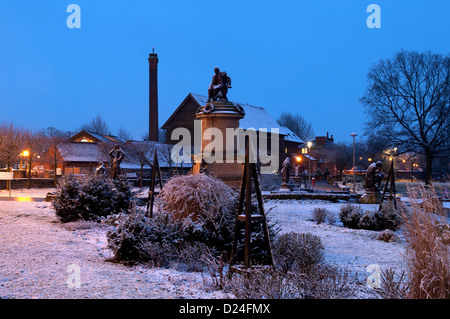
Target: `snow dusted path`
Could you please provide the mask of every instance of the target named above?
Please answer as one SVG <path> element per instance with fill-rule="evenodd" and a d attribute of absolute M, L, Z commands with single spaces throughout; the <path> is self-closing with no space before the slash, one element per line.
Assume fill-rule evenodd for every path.
<path fill-rule="evenodd" d="M 268 201 L 265 205 L 266 210 L 273 208 L 268 214 L 270 220 L 277 222 L 280 227 L 280 234 L 288 232 L 304 233 L 308 232 L 320 237 L 325 248 L 325 262 L 328 264 L 347 268 L 357 272 L 362 279 L 367 275 L 366 268 L 372 264 L 377 264 L 382 269 L 394 268 L 398 271 L 402 270 L 406 270 L 406 263 L 404 257 L 406 243 L 403 237 L 399 231 L 395 232 L 401 241 L 394 243 L 388 243 L 375 239 L 380 232 L 364 230 L 357 230 L 344 228 L 339 220 L 339 215 L 340 207 L 345 204 L 337 203 L 324 203 L 320 201 L 293 201 Z M 334 213 L 336 217 L 336 222 L 333 226 L 327 223 L 318 224 L 312 220 L 312 212 L 315 207 L 323 207 Z M 363 210 L 374 210 L 378 208 L 378 205 L 362 205 Z"/>
<path fill-rule="evenodd" d="M 49 203 L 43 202 L 10 202 L 0 201 L 0 298 L 25 298 L 56 299 L 75 298 L 128 298 L 132 299 L 143 298 L 223 298 L 222 294 L 216 291 L 206 292 L 200 275 L 180 272 L 174 270 L 137 267 L 129 267 L 106 261 L 110 256 L 110 251 L 106 249 L 106 226 L 97 225 L 89 228 L 89 223 L 85 223 L 83 227 L 72 225 L 77 230 L 72 230 L 69 224 L 63 225 L 58 222 Z M 68 288 L 67 281 L 71 273 L 67 272 L 69 264 L 80 266 L 81 288 Z"/>

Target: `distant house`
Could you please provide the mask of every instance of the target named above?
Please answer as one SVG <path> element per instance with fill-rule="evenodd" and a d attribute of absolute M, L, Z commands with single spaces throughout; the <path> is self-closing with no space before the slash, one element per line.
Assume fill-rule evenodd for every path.
<path fill-rule="evenodd" d="M 279 163 L 281 165 L 285 158 L 289 156 L 293 162 L 297 153 L 299 145 L 305 142 L 287 128 L 280 126 L 267 112 L 264 108 L 242 103 L 236 103 L 244 109 L 245 113 L 245 117 L 239 121 L 239 127 L 245 130 L 254 129 L 258 134 L 260 129 L 267 129 L 269 139 L 268 148 L 270 151 L 270 133 L 271 129 L 275 128 L 279 129 Z M 166 131 L 166 143 L 171 144 L 175 144 L 179 140 L 171 140 L 172 131 L 181 127 L 190 131 L 192 139 L 191 144 L 194 145 L 194 121 L 196 118 L 195 114 L 199 108 L 207 103 L 207 96 L 190 93 L 182 102 L 161 128 Z"/>
<path fill-rule="evenodd" d="M 121 163 L 121 168 L 126 175 L 131 179 L 140 177 L 143 172 L 144 179 L 149 177 L 154 156 L 155 147 L 158 155 L 158 161 L 163 175 L 168 176 L 172 173 L 171 170 L 176 172 L 183 173 L 191 169 L 192 165 L 190 163 L 176 164 L 170 159 L 170 151 L 174 144 L 166 144 L 161 142 L 145 141 L 135 141 L 131 140 L 124 142 L 115 136 L 100 134 L 95 132 L 81 131 L 59 144 L 55 156 L 57 164 L 57 175 L 70 174 L 81 175 L 94 174 L 99 162 L 103 162 L 109 175 L 110 163 L 111 159 L 108 153 L 115 145 L 119 145 L 125 153 L 125 157 Z M 44 162 L 35 162 L 35 166 L 42 166 L 50 175 L 54 170 L 54 162 L 50 161 Z M 144 154 L 147 160 L 141 159 Z M 48 153 L 55 153 L 52 149 Z"/>
<path fill-rule="evenodd" d="M 311 141 L 311 146 L 310 151 L 306 142 L 299 145 L 297 165 L 298 167 L 297 171 L 299 175 L 303 173 L 307 174 L 310 166 L 311 170 L 311 174 L 316 175 L 319 171 L 321 175 L 327 171 L 333 175 L 338 174 L 333 158 L 334 157 L 333 153 L 336 145 L 334 142 L 334 137 L 327 132 L 327 136 L 318 136 L 313 140 Z"/>
<path fill-rule="evenodd" d="M 114 146 L 116 144 L 120 145 L 125 143 L 115 136 L 100 134 L 95 132 L 91 132 L 83 130 L 68 139 L 60 145 L 58 151 L 61 158 L 59 167 L 61 172 L 65 174 L 87 174 L 95 172 L 95 169 L 100 161 L 104 162 L 106 167 L 109 167 L 109 162 L 108 153 Z"/>

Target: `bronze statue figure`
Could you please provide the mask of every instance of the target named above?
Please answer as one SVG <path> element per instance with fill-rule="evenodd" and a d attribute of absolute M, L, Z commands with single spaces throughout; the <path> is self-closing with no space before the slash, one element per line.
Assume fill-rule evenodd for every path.
<path fill-rule="evenodd" d="M 103 162 L 99 162 L 99 163 L 96 169 L 96 176 L 100 176 L 103 177 L 106 170 L 106 167 L 105 167 Z"/>
<path fill-rule="evenodd" d="M 281 172 L 282 180 L 282 184 L 287 184 L 289 183 L 290 175 L 291 164 L 290 163 L 290 159 L 288 156 L 284 161 L 282 165 Z"/>
<path fill-rule="evenodd" d="M 366 172 L 365 179 L 365 189 L 371 191 L 376 191 L 380 188 L 382 177 L 383 179 L 384 174 L 380 173 L 382 164 L 381 160 L 377 162 L 371 164 L 368 168 Z"/>
<path fill-rule="evenodd" d="M 224 101 L 228 101 L 227 95 L 229 87 L 231 89 L 231 79 L 224 70 L 221 72 L 219 68 L 215 67 L 214 70 L 215 73 L 213 77 L 210 85 L 208 91 L 208 102 L 217 100 Z"/>
<path fill-rule="evenodd" d="M 120 145 L 115 145 L 115 147 L 109 152 L 109 156 L 113 159 L 112 168 L 112 179 L 117 179 L 120 173 L 120 164 L 123 159 L 125 155 L 123 151 L 119 146 Z"/>

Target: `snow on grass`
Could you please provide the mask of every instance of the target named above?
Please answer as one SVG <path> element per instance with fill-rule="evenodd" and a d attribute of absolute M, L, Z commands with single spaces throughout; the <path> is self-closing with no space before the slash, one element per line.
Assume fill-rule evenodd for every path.
<path fill-rule="evenodd" d="M 291 232 L 295 232 L 300 233 L 309 232 L 320 237 L 325 247 L 325 260 L 327 264 L 343 267 L 347 267 L 352 270 L 358 272 L 362 279 L 367 274 L 366 269 L 368 265 L 375 264 L 379 265 L 382 269 L 393 268 L 397 270 L 406 269 L 406 263 L 404 257 L 406 243 L 399 230 L 395 233 L 400 237 L 400 241 L 396 243 L 387 243 L 375 239 L 380 232 L 367 230 L 344 228 L 339 220 L 339 215 L 340 207 L 346 203 L 330 203 L 325 201 L 301 200 L 291 200 L 289 201 L 268 201 L 265 205 L 266 210 L 271 209 L 268 214 L 269 220 L 276 221 L 281 228 L 280 233 Z M 312 218 L 312 212 L 315 207 L 324 207 L 336 215 L 336 221 L 332 226 L 328 223 L 317 224 Z M 378 208 L 378 205 L 363 205 L 363 210 L 374 210 Z"/>
<path fill-rule="evenodd" d="M 229 294 L 209 288 L 207 274 L 185 272 L 172 269 L 162 269 L 139 266 L 130 267 L 108 261 L 113 255 L 107 247 L 106 233 L 109 226 L 86 222 L 77 222 L 62 225 L 57 219 L 50 203 L 46 202 L 0 201 L 0 298 L 185 298 L 200 299 L 229 298 Z M 406 265 L 403 255 L 406 245 L 400 231 L 395 232 L 401 239 L 396 243 L 387 243 L 374 239 L 379 232 L 364 230 L 355 230 L 344 228 L 338 218 L 340 207 L 345 203 L 333 203 L 314 200 L 287 200 L 281 201 L 271 200 L 264 203 L 270 221 L 277 223 L 281 233 L 292 232 L 304 233 L 309 232 L 320 237 L 325 247 L 325 259 L 328 264 L 347 268 L 359 273 L 361 280 L 365 280 L 367 266 L 377 263 L 382 269 L 393 268 L 397 270 L 405 269 Z M 336 214 L 336 222 L 332 225 L 326 223 L 318 224 L 312 220 L 312 210 L 316 207 L 323 207 Z M 80 265 L 81 288 L 69 288 L 66 283 L 69 275 L 66 267 L 72 264 Z M 33 189 L 31 190 L 15 190 L 17 197 L 42 197 L 55 189 Z M 378 205 L 364 205 L 363 209 L 375 209 Z"/>

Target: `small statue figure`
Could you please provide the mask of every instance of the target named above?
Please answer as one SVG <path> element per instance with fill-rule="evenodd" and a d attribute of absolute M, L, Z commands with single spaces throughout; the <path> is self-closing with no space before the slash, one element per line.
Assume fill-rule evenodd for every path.
<path fill-rule="evenodd" d="M 288 156 L 284 161 L 282 165 L 281 172 L 282 180 L 282 184 L 287 184 L 289 183 L 290 175 L 291 164 L 290 163 L 290 159 Z"/>
<path fill-rule="evenodd" d="M 120 164 L 123 159 L 125 156 L 124 152 L 123 151 L 119 146 L 120 145 L 115 145 L 115 147 L 109 152 L 109 156 L 113 159 L 112 168 L 112 179 L 117 179 L 120 173 Z M 115 155 L 114 153 L 115 151 Z"/>
<path fill-rule="evenodd" d="M 378 162 L 371 164 L 368 168 L 366 172 L 365 179 L 365 189 L 368 190 L 374 191 L 378 191 L 380 187 L 382 178 L 383 178 L 384 174 L 380 173 L 382 163 L 383 162 L 379 161 Z"/>
<path fill-rule="evenodd" d="M 224 101 L 228 101 L 227 95 L 229 87 L 231 89 L 231 79 L 225 71 L 221 72 L 219 68 L 215 67 L 214 70 L 215 73 L 213 77 L 210 85 L 208 91 L 208 102 L 218 100 Z"/>
<path fill-rule="evenodd" d="M 105 167 L 103 162 L 101 161 L 100 161 L 97 168 L 96 169 L 96 176 L 102 176 L 100 177 L 104 176 L 105 170 L 106 172 L 106 167 Z"/>

